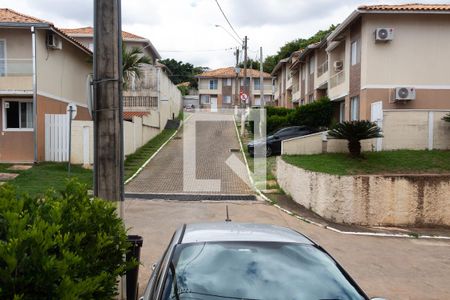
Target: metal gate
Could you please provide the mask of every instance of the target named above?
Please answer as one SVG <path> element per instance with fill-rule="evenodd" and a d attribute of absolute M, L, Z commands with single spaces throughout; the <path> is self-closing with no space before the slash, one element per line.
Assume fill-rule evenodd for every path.
<path fill-rule="evenodd" d="M 45 114 L 45 160 L 48 161 L 63 162 L 68 161 L 69 149 L 69 114 Z"/>

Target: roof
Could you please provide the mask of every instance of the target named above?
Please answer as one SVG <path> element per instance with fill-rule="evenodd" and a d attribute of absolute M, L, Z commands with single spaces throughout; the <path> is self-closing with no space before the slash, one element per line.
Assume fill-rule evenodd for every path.
<path fill-rule="evenodd" d="M 86 27 L 76 28 L 69 28 L 61 29 L 64 33 L 72 37 L 76 38 L 87 37 L 92 37 L 93 39 L 94 33 L 94 29 L 91 25 Z M 132 33 L 128 32 L 122 30 L 122 39 L 125 41 L 132 41 L 143 42 L 148 44 L 152 50 L 156 58 L 161 58 L 161 56 L 156 49 L 149 39 L 140 36 Z"/>
<path fill-rule="evenodd" d="M 90 26 L 86 27 L 65 29 L 61 29 L 67 34 L 76 37 L 80 37 L 84 36 L 89 37 L 93 37 L 94 33 L 94 31 L 93 27 Z M 139 36 L 135 34 L 124 31 L 122 31 L 122 38 L 125 40 L 129 39 L 142 40 L 146 40 L 146 38 Z"/>
<path fill-rule="evenodd" d="M 182 243 L 208 242 L 229 241 L 249 241 L 272 242 L 299 243 L 312 245 L 313 242 L 301 234 L 293 230 L 286 228 L 273 225 L 227 222 L 221 222 L 219 223 L 212 223 L 190 224 L 186 225 Z"/>
<path fill-rule="evenodd" d="M 274 76 L 276 74 L 283 64 L 287 63 L 290 59 L 290 57 L 286 57 L 288 58 L 281 59 L 277 64 L 272 71 L 271 75 Z"/>
<path fill-rule="evenodd" d="M 37 26 L 46 28 L 52 30 L 65 39 L 88 54 L 93 54 L 90 50 L 80 43 L 69 36 L 53 25 L 53 23 L 27 15 L 21 13 L 7 8 L 0 8 L 0 24 L 6 27 L 10 26 L 19 27 L 25 27 Z"/>
<path fill-rule="evenodd" d="M 443 13 L 450 14 L 450 4 L 425 4 L 413 3 L 411 4 L 385 5 L 364 5 L 360 6 L 343 21 L 327 38 L 328 43 L 332 41 L 346 28 L 362 14 L 379 13 L 403 13 L 407 14 L 412 13 L 426 13 L 430 14 L 439 13 Z"/>
<path fill-rule="evenodd" d="M 141 117 L 146 116 L 150 114 L 149 112 L 137 111 L 136 112 L 130 111 L 126 111 L 124 112 L 123 113 L 123 119 L 131 121 L 133 118 L 134 117 Z"/>
<path fill-rule="evenodd" d="M 6 8 L 0 8 L 0 23 L 15 23 L 36 24 L 44 24 L 53 25 L 52 23 L 47 21 L 30 16 L 26 15 L 10 9 Z"/>
<path fill-rule="evenodd" d="M 450 4 L 427 4 L 413 3 L 411 4 L 388 5 L 363 5 L 358 7 L 358 10 L 375 11 L 450 11 Z"/>
<path fill-rule="evenodd" d="M 196 76 L 196 77 L 201 78 L 235 78 L 236 76 L 235 67 L 229 67 L 225 68 L 221 68 L 214 70 L 204 72 Z M 247 69 L 247 77 L 260 77 L 261 72 L 259 70 L 251 69 Z M 240 69 L 239 77 L 244 77 L 244 70 L 245 69 L 241 68 Z M 263 77 L 266 78 L 271 78 L 270 74 L 263 72 Z"/>

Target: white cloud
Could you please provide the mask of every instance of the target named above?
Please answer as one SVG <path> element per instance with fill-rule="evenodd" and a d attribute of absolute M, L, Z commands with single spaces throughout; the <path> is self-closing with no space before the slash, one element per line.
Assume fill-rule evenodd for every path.
<path fill-rule="evenodd" d="M 123 29 L 137 34 L 149 38 L 164 58 L 173 58 L 195 64 L 214 68 L 233 65 L 235 61 L 233 51 L 202 51 L 206 50 L 215 50 L 236 47 L 237 44 L 223 29 L 213 26 L 218 23 L 231 32 L 214 0 L 122 0 Z M 359 5 L 374 3 L 400 3 L 405 1 L 355 0 L 238 0 L 218 0 L 230 20 L 240 35 L 249 37 L 249 58 L 256 58 L 258 47 L 263 46 L 265 55 L 274 54 L 285 42 L 302 37 L 306 38 L 320 30 L 341 22 Z M 0 0 L 0 7 L 7 7 L 52 22 L 59 27 L 75 27 L 93 25 L 93 0 Z M 426 3 L 443 2 L 448 1 L 422 0 Z M 165 52 L 165 50 L 175 50 L 179 52 Z"/>

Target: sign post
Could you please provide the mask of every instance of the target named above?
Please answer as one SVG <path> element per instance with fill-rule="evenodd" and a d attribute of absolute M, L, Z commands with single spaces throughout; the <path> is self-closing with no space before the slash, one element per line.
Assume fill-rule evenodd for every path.
<path fill-rule="evenodd" d="M 72 103 L 69 103 L 66 110 L 69 115 L 69 133 L 68 156 L 68 176 L 70 176 L 71 170 L 71 142 L 72 124 L 72 120 L 76 117 L 77 109 L 77 108 L 76 104 Z"/>

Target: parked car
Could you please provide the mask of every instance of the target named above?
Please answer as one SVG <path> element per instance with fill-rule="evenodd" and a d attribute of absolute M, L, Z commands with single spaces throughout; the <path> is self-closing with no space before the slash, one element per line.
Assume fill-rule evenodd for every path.
<path fill-rule="evenodd" d="M 266 299 L 270 300 L 301 299 L 329 299 L 352 300 L 369 299 L 346 272 L 327 252 L 304 235 L 290 229 L 269 225 L 222 222 L 184 225 L 175 232 L 169 245 L 160 261 L 156 264 L 143 296 L 142 300 L 193 299 L 209 300 L 228 299 Z"/>
<path fill-rule="evenodd" d="M 292 138 L 304 136 L 318 131 L 306 126 L 292 126 L 281 129 L 270 135 L 265 139 L 261 139 L 252 141 L 248 143 L 247 148 L 250 155 L 252 156 L 256 153 L 262 153 L 265 145 L 266 149 L 266 156 L 268 157 L 272 155 L 281 155 L 281 145 L 282 141 Z"/>

